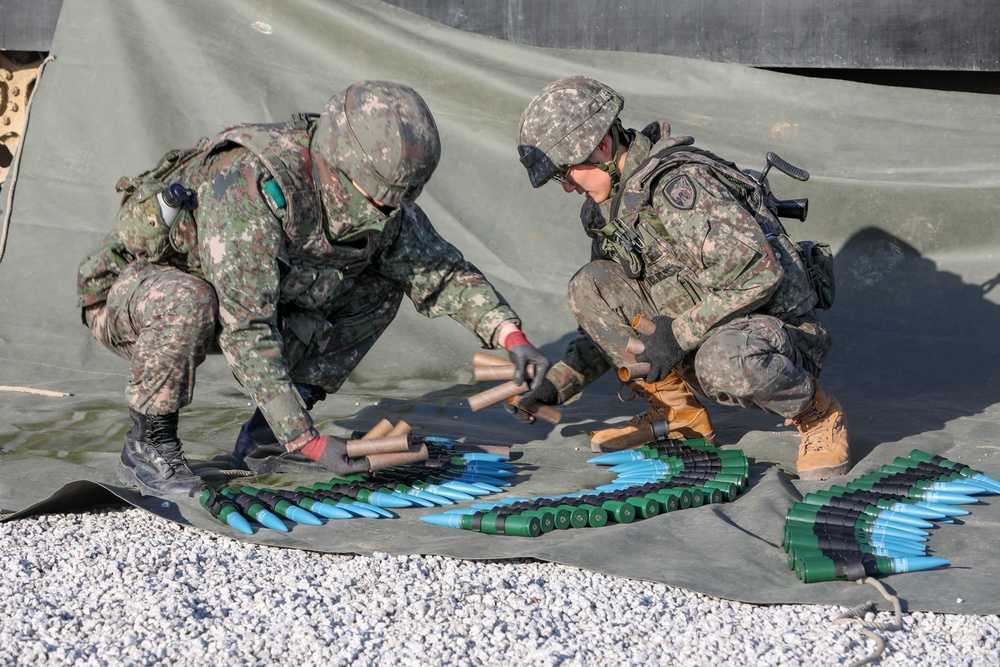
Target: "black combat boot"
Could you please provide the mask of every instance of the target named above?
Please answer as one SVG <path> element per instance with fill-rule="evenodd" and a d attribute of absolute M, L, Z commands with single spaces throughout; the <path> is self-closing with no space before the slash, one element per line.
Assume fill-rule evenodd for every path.
<path fill-rule="evenodd" d="M 242 426 L 233 452 L 231 456 L 231 465 L 233 469 L 240 470 L 248 469 L 246 462 L 246 457 L 260 450 L 257 457 L 279 454 L 284 451 L 262 413 L 258 407 L 247 422 Z M 327 394 L 323 389 L 309 385 L 295 384 L 306 405 L 307 409 L 311 410 L 317 402 L 325 399 Z"/>
<path fill-rule="evenodd" d="M 166 415 L 146 415 L 129 408 L 133 425 L 127 434 L 118 467 L 118 479 L 126 486 L 137 487 L 142 494 L 156 496 L 179 494 L 189 494 L 204 487 L 202 479 L 193 473 L 182 453 L 182 446 L 177 436 L 178 416 L 176 412 Z"/>

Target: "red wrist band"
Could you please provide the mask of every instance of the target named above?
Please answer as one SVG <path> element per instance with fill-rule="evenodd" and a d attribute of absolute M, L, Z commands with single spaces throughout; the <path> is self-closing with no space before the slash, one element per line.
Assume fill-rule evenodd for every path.
<path fill-rule="evenodd" d="M 509 351 L 514 347 L 521 345 L 530 345 L 530 344 L 522 331 L 516 331 L 509 334 L 506 338 L 504 344 L 505 349 Z"/>

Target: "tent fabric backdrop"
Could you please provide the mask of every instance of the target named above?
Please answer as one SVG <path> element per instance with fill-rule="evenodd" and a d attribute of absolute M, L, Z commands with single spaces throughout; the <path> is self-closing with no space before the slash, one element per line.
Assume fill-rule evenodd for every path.
<path fill-rule="evenodd" d="M 246 0 L 142 2 L 138 0 L 65 0 L 47 67 L 36 91 L 17 175 L 3 186 L 8 225 L 0 273 L 0 385 L 67 393 L 56 397 L 0 391 L 0 508 L 10 520 L 35 512 L 68 510 L 115 496 L 169 519 L 248 541 L 327 552 L 436 554 L 473 559 L 531 557 L 755 603 L 857 604 L 872 598 L 869 590 L 839 582 L 802 585 L 787 568 L 780 542 L 785 510 L 803 494 L 855 478 L 919 447 L 1000 477 L 1000 385 L 997 381 L 998 281 L 1000 165 L 996 100 L 990 96 L 880 87 L 655 55 L 531 48 L 454 30 L 374 0 Z M 117 178 L 147 170 L 163 153 L 236 123 L 280 121 L 299 111 L 318 111 L 331 94 L 360 79 L 387 79 L 409 84 L 422 93 L 440 124 L 444 160 L 419 201 L 439 231 L 481 268 L 523 317 L 529 338 L 555 360 L 575 328 L 565 295 L 567 281 L 589 257 L 589 242 L 578 225 L 579 200 L 554 187 L 532 191 L 516 158 L 514 135 L 520 112 L 535 93 L 553 79 L 575 74 L 594 76 L 625 94 L 625 124 L 637 128 L 657 118 L 745 168 L 761 169 L 768 149 L 812 172 L 806 184 L 774 174 L 769 178 L 778 197 L 810 197 L 809 221 L 787 223 L 794 238 L 830 241 L 837 251 L 838 303 L 824 317 L 836 339 L 822 380 L 848 414 L 856 466 L 847 476 L 825 483 L 802 483 L 793 476 L 798 435 L 777 417 L 708 404 L 722 447 L 743 449 L 751 459 L 751 488 L 734 502 L 682 511 L 627 525 L 552 533 L 536 538 L 495 537 L 428 526 L 416 519 L 424 510 L 400 510 L 398 519 L 331 522 L 323 528 L 294 527 L 287 535 L 264 530 L 244 538 L 213 520 L 191 499 L 144 499 L 119 486 L 114 470 L 128 422 L 123 394 L 128 365 L 98 345 L 79 321 L 74 279 L 81 255 L 114 223 Z M 482 388 L 472 383 L 473 336 L 446 318 L 428 321 L 404 303 L 398 320 L 339 392 L 314 410 L 320 426 L 336 433 L 365 430 L 383 417 L 410 422 L 416 433 L 513 446 L 523 470 L 508 496 L 550 495 L 592 488 L 611 476 L 588 463 L 588 432 L 643 409 L 618 402 L 615 378 L 605 377 L 565 409 L 561 425 L 521 426 L 496 406 L 473 414 L 465 399 Z M 908 610 L 1000 613 L 1000 510 L 987 497 L 953 525 L 937 528 L 929 541 L 934 554 L 952 559 L 951 568 L 884 578 Z M 251 407 L 221 356 L 211 356 L 199 371 L 194 404 L 182 411 L 180 434 L 192 459 L 227 455 Z"/>

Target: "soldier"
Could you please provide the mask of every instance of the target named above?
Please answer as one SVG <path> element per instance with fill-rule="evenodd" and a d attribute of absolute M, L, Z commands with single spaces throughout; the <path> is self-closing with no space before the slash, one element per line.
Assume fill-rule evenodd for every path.
<path fill-rule="evenodd" d="M 608 370 L 639 361 L 650 364 L 646 376 L 627 385 L 650 403 L 649 410 L 620 427 L 592 432 L 592 449 L 602 451 L 637 447 L 664 432 L 671 438 L 703 437 L 714 444 L 713 423 L 692 390 L 721 404 L 759 409 L 784 417 L 801 432 L 797 464 L 800 479 L 819 480 L 847 472 L 851 465 L 846 424 L 841 406 L 817 381 L 831 340 L 815 311 L 817 299 L 796 247 L 765 203 L 760 186 L 733 164 L 695 147 L 691 137 L 671 137 L 668 123 L 656 121 L 640 131 L 625 129 L 619 117 L 625 103 L 621 95 L 598 81 L 580 76 L 553 81 L 530 102 L 521 117 L 517 135 L 519 157 L 535 189 L 554 179 L 568 192 L 586 196 L 581 215 L 586 233 L 593 239 L 593 259 L 570 280 L 568 302 L 580 325 L 580 336 L 571 342 L 563 358 L 549 370 L 544 384 L 522 396 L 520 406 L 528 410 L 537 403 L 560 405 Z M 652 320 L 656 332 L 640 335 L 630 326 L 635 315 Z M 625 347 L 635 337 L 644 347 L 633 359 Z M 524 422 L 532 422 L 530 413 L 510 405 L 507 409 Z"/>
<path fill-rule="evenodd" d="M 339 476 L 365 471 L 364 461 L 347 458 L 344 439 L 318 433 L 308 411 L 328 394 L 337 391 L 394 318 L 404 292 L 425 317 L 448 315 L 475 334 L 485 348 L 505 347 L 522 382 L 531 363 L 538 372 L 532 386 L 540 386 L 550 362 L 524 338 L 517 315 L 477 268 L 438 234 L 415 201 L 440 160 L 440 140 L 432 114 L 419 94 L 404 84 L 365 80 L 332 97 L 320 115 L 304 115 L 288 123 L 237 125 L 189 150 L 172 151 L 150 172 L 118 182 L 124 197 L 114 230 L 86 256 L 79 270 L 79 298 L 84 320 L 98 341 L 130 362 L 131 376 L 126 392 L 132 421 L 118 467 L 120 481 L 150 495 L 191 493 L 203 486 L 185 459 L 177 434 L 179 409 L 191 403 L 196 369 L 216 343 L 258 409 L 241 429 L 232 457 L 233 466 L 259 471 L 319 468 Z"/>

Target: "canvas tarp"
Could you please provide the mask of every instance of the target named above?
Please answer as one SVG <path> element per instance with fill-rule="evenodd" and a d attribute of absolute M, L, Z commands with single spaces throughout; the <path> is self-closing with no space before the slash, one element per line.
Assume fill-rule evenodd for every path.
<path fill-rule="evenodd" d="M 756 603 L 859 603 L 871 595 L 846 583 L 800 584 L 788 569 L 779 543 L 786 509 L 802 494 L 859 476 L 919 447 L 1000 477 L 1000 390 L 997 363 L 1000 227 L 993 221 L 1000 202 L 1000 128 L 995 97 L 820 80 L 666 56 L 532 48 L 454 30 L 374 0 L 246 0 L 143 2 L 136 0 L 66 0 L 34 101 L 15 180 L 4 185 L 5 250 L 0 267 L 0 384 L 66 393 L 63 397 L 0 391 L 0 509 L 13 515 L 70 509 L 117 497 L 170 519 L 254 542 L 329 552 L 438 554 L 473 559 L 531 557 Z M 142 499 L 119 486 L 114 471 L 128 419 L 123 395 L 128 365 L 98 345 L 81 322 L 75 299 L 76 268 L 83 252 L 111 226 L 117 205 L 116 180 L 148 169 L 167 149 L 185 146 L 236 122 L 281 121 L 300 111 L 319 111 L 327 97 L 358 79 L 386 79 L 407 83 L 423 93 L 440 126 L 444 159 L 419 201 L 439 231 L 486 273 L 522 316 L 528 337 L 555 360 L 576 327 L 565 299 L 566 282 L 589 257 L 589 241 L 578 226 L 579 199 L 554 186 L 532 191 L 516 158 L 514 132 L 523 107 L 546 83 L 574 73 L 596 77 L 625 94 L 625 124 L 638 128 L 657 118 L 745 168 L 761 168 L 769 149 L 813 174 L 806 184 L 774 174 L 770 180 L 779 197 L 809 197 L 809 221 L 787 223 L 794 237 L 829 241 L 836 250 L 838 290 L 836 307 L 823 316 L 836 337 L 822 381 L 845 405 L 857 464 L 851 474 L 828 483 L 800 483 L 793 475 L 798 435 L 774 416 L 708 404 L 722 446 L 743 449 L 752 461 L 750 489 L 735 502 L 672 513 L 638 523 L 551 533 L 535 539 L 489 536 L 428 526 L 415 518 L 427 510 L 401 510 L 399 519 L 338 521 L 321 528 L 294 527 L 287 535 L 264 530 L 244 539 L 212 519 L 192 500 Z M 367 429 L 382 417 L 409 422 L 417 433 L 513 446 L 523 470 L 509 495 L 549 495 L 593 488 L 611 476 L 588 463 L 588 431 L 642 410 L 640 403 L 619 403 L 617 382 L 606 376 L 566 408 L 560 425 L 521 426 L 496 407 L 472 413 L 465 399 L 480 389 L 470 379 L 475 339 L 449 319 L 427 320 L 405 303 L 397 321 L 340 392 L 315 408 L 318 424 L 336 434 Z M 909 609 L 998 614 L 1000 517 L 997 502 L 985 498 L 967 517 L 933 532 L 932 552 L 953 560 L 947 569 L 885 578 Z M 192 459 L 225 456 L 252 408 L 221 356 L 211 356 L 199 371 L 195 403 L 182 411 L 181 434 Z"/>

